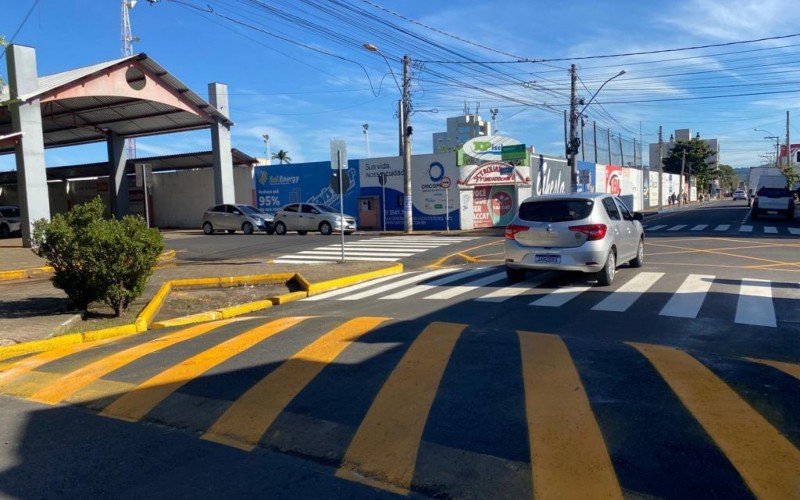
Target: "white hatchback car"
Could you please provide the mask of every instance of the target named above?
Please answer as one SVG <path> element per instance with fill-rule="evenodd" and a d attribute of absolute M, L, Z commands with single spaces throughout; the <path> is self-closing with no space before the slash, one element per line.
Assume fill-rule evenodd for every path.
<path fill-rule="evenodd" d="M 8 238 L 13 233 L 18 233 L 21 229 L 21 219 L 19 207 L 15 206 L 0 206 L 0 238 Z"/>
<path fill-rule="evenodd" d="M 509 281 L 519 281 L 525 277 L 526 271 L 539 269 L 573 271 L 597 273 L 599 285 L 609 285 L 614 281 L 617 265 L 628 262 L 633 267 L 641 267 L 644 261 L 644 230 L 641 222 L 643 218 L 642 214 L 632 213 L 618 197 L 602 193 L 574 193 L 537 196 L 529 198 L 522 203 L 514 220 L 507 226 L 505 234 L 505 265 Z"/>

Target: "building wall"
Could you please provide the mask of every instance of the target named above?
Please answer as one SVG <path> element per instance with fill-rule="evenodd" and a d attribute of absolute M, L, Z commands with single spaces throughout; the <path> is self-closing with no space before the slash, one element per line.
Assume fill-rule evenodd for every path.
<path fill-rule="evenodd" d="M 433 150 L 436 153 L 450 152 L 458 150 L 466 142 L 475 137 L 491 135 L 491 123 L 483 120 L 479 115 L 469 114 L 447 118 L 447 131 L 432 134 Z"/>

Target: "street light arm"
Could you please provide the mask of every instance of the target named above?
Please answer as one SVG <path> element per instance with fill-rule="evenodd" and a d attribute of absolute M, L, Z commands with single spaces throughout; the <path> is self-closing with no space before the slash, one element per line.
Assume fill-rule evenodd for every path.
<path fill-rule="evenodd" d="M 395 82 L 396 86 L 398 90 L 401 94 L 403 93 L 392 67 L 388 60 L 382 52 L 374 45 L 366 42 L 363 46 L 368 51 L 377 53 L 383 58 L 386 63 Z"/>
<path fill-rule="evenodd" d="M 614 75 L 603 83 L 592 96 L 579 113 L 578 116 L 582 116 L 584 112 L 587 108 L 593 101 L 606 84 L 607 84 L 614 79 L 626 73 L 626 70 L 621 70 L 618 74 Z"/>

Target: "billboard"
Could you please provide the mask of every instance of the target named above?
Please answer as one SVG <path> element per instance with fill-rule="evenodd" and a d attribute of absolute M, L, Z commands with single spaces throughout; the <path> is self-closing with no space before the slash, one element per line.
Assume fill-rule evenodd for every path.
<path fill-rule="evenodd" d="M 473 191 L 473 223 L 475 228 L 502 226 L 508 225 L 514 219 L 516 203 L 514 186 L 506 185 L 485 185 L 483 186 L 476 186 Z"/>
<path fill-rule="evenodd" d="M 446 228 L 445 217 L 449 217 L 449 228 L 454 229 L 460 228 L 460 218 L 459 195 L 457 183 L 459 176 L 455 152 L 434 154 L 414 155 L 411 159 L 413 216 L 414 228 L 422 230 L 442 230 Z M 382 189 L 378 179 L 380 173 L 384 173 L 388 176 L 385 187 L 386 229 L 391 230 L 402 230 L 404 226 L 403 204 L 404 196 L 403 158 L 398 156 L 358 160 L 359 179 L 361 196 L 382 196 Z M 446 196 L 441 184 L 447 176 L 451 182 Z M 445 207 L 447 200 L 450 206 Z"/>
<path fill-rule="evenodd" d="M 621 166 L 611 165 L 605 165 L 605 187 L 604 192 L 619 196 L 622 192 L 623 185 L 622 168 Z"/>
<path fill-rule="evenodd" d="M 327 205 L 339 209 L 339 197 L 330 186 L 331 174 L 331 163 L 327 161 L 309 163 L 263 166 L 255 167 L 254 177 L 257 208 L 268 213 L 275 213 L 287 204 L 304 202 Z M 349 168 L 343 171 L 349 180 L 349 187 L 345 190 L 344 203 L 344 213 L 358 218 L 358 197 L 359 189 L 358 160 L 350 160 L 348 164 Z"/>
<path fill-rule="evenodd" d="M 571 171 L 565 159 L 561 159 L 549 158 L 539 154 L 531 159 L 531 176 L 533 180 L 533 191 L 535 195 L 562 193 L 568 192 L 570 188 L 569 176 Z"/>

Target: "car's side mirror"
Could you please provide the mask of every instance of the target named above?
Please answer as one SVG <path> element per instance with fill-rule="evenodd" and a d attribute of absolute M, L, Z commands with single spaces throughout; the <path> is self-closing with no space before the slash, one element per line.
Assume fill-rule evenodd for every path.
<path fill-rule="evenodd" d="M 635 212 L 633 215 L 633 219 L 637 221 L 643 222 L 644 221 L 644 217 L 642 213 L 638 212 Z"/>

